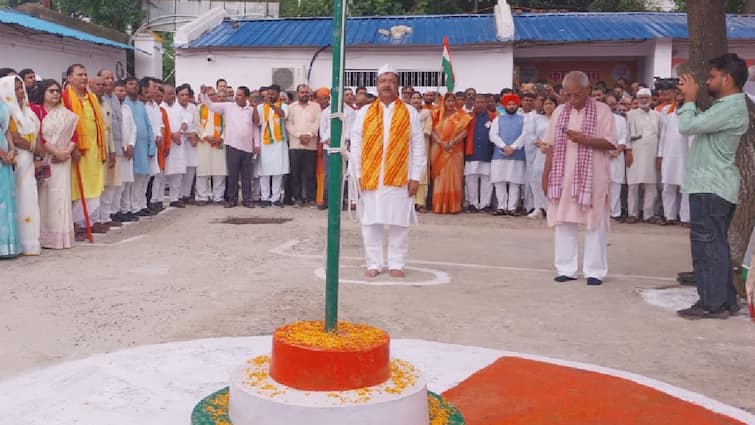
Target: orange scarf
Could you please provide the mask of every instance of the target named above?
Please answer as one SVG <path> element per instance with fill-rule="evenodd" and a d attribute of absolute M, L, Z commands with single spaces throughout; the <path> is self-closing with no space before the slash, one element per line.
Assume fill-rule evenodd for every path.
<path fill-rule="evenodd" d="M 465 143 L 465 155 L 470 156 L 474 154 L 474 133 L 476 125 L 476 114 L 472 113 L 472 118 L 468 126 L 468 132 L 467 137 Z M 491 122 L 496 118 L 496 114 L 493 112 L 488 112 L 489 122 Z"/>
<path fill-rule="evenodd" d="M 166 158 L 170 151 L 172 143 L 172 134 L 169 119 L 166 108 L 160 107 L 163 125 L 163 132 L 162 137 L 163 139 L 162 146 L 158 146 L 158 162 L 160 170 L 164 170 L 166 165 Z"/>
<path fill-rule="evenodd" d="M 213 138 L 220 138 L 222 134 L 223 128 L 223 116 L 214 112 L 213 117 Z M 199 108 L 200 119 L 200 123 L 203 130 L 205 131 L 208 120 L 209 113 L 209 109 L 206 105 L 202 104 Z"/>
<path fill-rule="evenodd" d="M 271 108 L 270 104 L 264 103 L 263 108 L 263 125 L 264 129 L 263 144 L 267 145 L 281 142 L 283 138 L 282 134 L 280 118 L 276 112 L 273 118 L 278 117 L 278 119 L 269 120 Z M 276 107 L 281 108 L 281 103 L 279 100 L 275 105 Z"/>
<path fill-rule="evenodd" d="M 387 186 L 401 187 L 407 184 L 409 168 L 409 154 L 411 134 L 410 127 L 410 116 L 407 106 L 400 100 L 396 100 L 391 123 L 389 139 L 386 155 L 383 184 Z M 361 157 L 362 166 L 361 177 L 361 190 L 377 190 L 379 176 L 383 160 L 384 140 L 383 103 L 376 100 L 369 108 L 364 121 L 363 134 L 363 143 Z"/>
<path fill-rule="evenodd" d="M 63 96 L 63 101 L 66 108 L 72 111 L 80 118 L 77 126 L 75 141 L 80 151 L 84 154 L 90 148 L 89 141 L 92 136 L 86 133 L 83 117 L 83 100 L 79 98 L 72 87 L 69 85 L 64 89 Z M 96 143 L 100 158 L 103 162 L 107 160 L 107 147 L 104 141 L 104 123 L 99 105 L 99 102 L 92 92 L 87 91 L 85 97 L 89 102 L 94 113 L 97 131 L 96 138 Z"/>

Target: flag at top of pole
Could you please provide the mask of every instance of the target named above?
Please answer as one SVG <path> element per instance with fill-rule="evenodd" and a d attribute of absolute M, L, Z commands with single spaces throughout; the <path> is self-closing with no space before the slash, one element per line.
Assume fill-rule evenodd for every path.
<path fill-rule="evenodd" d="M 444 37 L 443 43 L 442 66 L 442 70 L 446 76 L 445 81 L 445 85 L 448 93 L 453 92 L 455 87 L 455 77 L 452 65 L 450 52 L 448 44 L 448 38 Z"/>

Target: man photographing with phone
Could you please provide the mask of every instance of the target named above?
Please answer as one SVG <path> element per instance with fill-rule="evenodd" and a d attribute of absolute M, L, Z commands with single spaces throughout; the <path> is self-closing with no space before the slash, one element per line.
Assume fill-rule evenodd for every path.
<path fill-rule="evenodd" d="M 690 150 L 682 191 L 690 197 L 691 251 L 699 301 L 689 308 L 677 312 L 680 317 L 691 320 L 707 318 L 725 319 L 739 310 L 736 291 L 733 284 L 733 271 L 730 260 L 730 250 L 727 233 L 738 199 L 740 176 L 735 163 L 736 152 L 742 136 L 748 130 L 749 118 L 745 96 L 742 89 L 748 77 L 747 64 L 735 54 L 727 54 L 709 61 L 710 69 L 706 85 L 710 95 L 715 99 L 713 105 L 703 112 L 698 110 L 696 104 L 700 87 L 691 74 L 682 75 L 678 87 L 684 97 L 684 105 L 678 110 L 680 134 L 697 137 Z"/>

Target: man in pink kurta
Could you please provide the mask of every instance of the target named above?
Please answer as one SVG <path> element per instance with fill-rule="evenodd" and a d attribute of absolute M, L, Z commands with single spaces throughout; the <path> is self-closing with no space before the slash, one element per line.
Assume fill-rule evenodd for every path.
<path fill-rule="evenodd" d="M 610 158 L 609 151 L 614 149 L 617 142 L 615 122 L 609 107 L 602 103 L 593 101 L 589 96 L 589 79 L 583 72 L 571 72 L 564 78 L 563 87 L 568 103 L 560 106 L 554 111 L 543 141 L 551 147 L 547 157 L 543 179 L 543 187 L 549 198 L 549 205 L 547 214 L 549 226 L 555 227 L 555 265 L 558 274 L 555 280 L 560 283 L 576 280 L 578 272 L 578 250 L 577 233 L 579 224 L 586 226 L 583 271 L 589 285 L 600 285 L 607 273 L 607 231 L 609 215 Z M 555 168 L 561 165 L 560 172 Z"/>

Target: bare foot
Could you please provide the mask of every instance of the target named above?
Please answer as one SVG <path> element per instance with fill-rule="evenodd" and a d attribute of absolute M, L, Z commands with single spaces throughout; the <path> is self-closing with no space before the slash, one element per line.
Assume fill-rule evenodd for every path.
<path fill-rule="evenodd" d="M 404 278 L 405 276 L 404 272 L 401 270 L 393 269 L 395 270 L 390 270 L 390 276 L 393 278 Z"/>
<path fill-rule="evenodd" d="M 380 273 L 379 271 L 374 269 L 370 269 L 365 272 L 365 276 L 369 278 L 373 278 L 377 277 Z"/>

